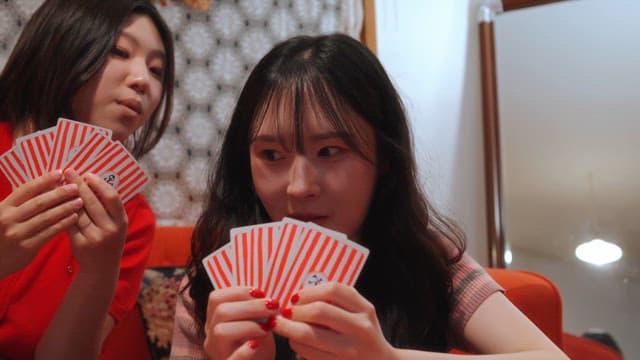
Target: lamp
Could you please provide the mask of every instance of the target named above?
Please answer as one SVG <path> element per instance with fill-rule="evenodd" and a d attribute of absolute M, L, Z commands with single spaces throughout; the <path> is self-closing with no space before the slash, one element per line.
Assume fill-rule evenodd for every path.
<path fill-rule="evenodd" d="M 589 241 L 580 244 L 576 247 L 575 252 L 576 257 L 581 260 L 588 263 L 600 266 L 620 260 L 623 254 L 622 249 L 617 245 L 609 241 L 599 238 L 600 230 L 599 225 L 597 222 L 597 217 L 595 205 L 595 198 L 593 186 L 593 178 L 592 173 L 588 173 L 588 179 L 591 203 L 591 214 L 592 220 L 590 223 L 591 233 L 597 236 Z"/>

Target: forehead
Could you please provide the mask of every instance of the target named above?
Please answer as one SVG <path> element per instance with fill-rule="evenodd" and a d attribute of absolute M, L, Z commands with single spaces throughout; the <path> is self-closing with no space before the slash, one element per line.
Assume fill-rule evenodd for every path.
<path fill-rule="evenodd" d="M 313 108 L 307 106 L 299 110 L 301 111 L 298 114 L 292 109 L 287 110 L 286 107 L 269 107 L 260 121 L 256 125 L 258 126 L 257 133 L 263 133 L 276 134 L 287 137 L 301 131 L 305 133 L 312 133 L 334 131 L 339 130 L 332 123 L 326 114 Z"/>
<path fill-rule="evenodd" d="M 330 139 L 340 139 L 364 158 L 375 161 L 375 149 L 376 139 L 373 127 L 353 111 L 338 111 L 338 109 L 322 109 L 315 103 L 310 103 L 302 107 L 297 115 L 292 107 L 282 106 L 268 107 L 261 119 L 253 125 L 257 127 L 250 142 L 257 141 L 278 142 L 291 150 L 295 149 L 299 152 L 304 152 L 307 146 L 313 146 L 314 143 L 323 142 Z"/>
<path fill-rule="evenodd" d="M 285 88 L 274 91 L 262 105 L 254 119 L 253 127 L 254 133 L 268 132 L 283 135 L 299 134 L 303 132 L 321 132 L 334 131 L 352 134 L 358 132 L 358 130 L 369 125 L 347 105 L 336 101 L 333 95 L 323 90 L 311 90 L 309 86 L 303 86 L 299 88 Z"/>
<path fill-rule="evenodd" d="M 118 40 L 127 40 L 132 42 L 139 46 L 147 48 L 152 52 L 164 56 L 165 49 L 164 47 L 164 43 L 156 26 L 152 19 L 147 14 L 132 14 L 123 22 L 118 35 Z"/>
<path fill-rule="evenodd" d="M 366 158 L 374 158 L 376 139 L 374 128 L 334 92 L 319 78 L 307 79 L 300 81 L 293 81 L 272 89 L 257 107 L 257 111 L 252 120 L 250 137 L 249 141 L 254 142 L 258 137 L 272 141 L 277 141 L 284 145 L 300 152 L 304 150 L 306 142 L 316 140 L 339 137 L 351 148 Z"/>

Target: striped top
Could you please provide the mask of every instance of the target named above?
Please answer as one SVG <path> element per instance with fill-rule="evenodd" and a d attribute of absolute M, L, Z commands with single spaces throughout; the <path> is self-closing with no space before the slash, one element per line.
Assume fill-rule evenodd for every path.
<path fill-rule="evenodd" d="M 452 266 L 453 282 L 452 310 L 450 323 L 452 328 L 452 334 L 451 345 L 461 349 L 467 348 L 464 338 L 464 329 L 468 321 L 481 304 L 492 294 L 503 290 L 472 257 L 464 254 L 460 261 Z M 171 351 L 171 360 L 194 360 L 207 359 L 203 346 L 204 339 L 198 336 L 196 323 L 185 304 L 191 305 L 192 301 L 188 294 L 188 288 L 178 298 L 176 307 L 174 327 Z M 184 278 L 180 288 L 186 287 L 186 278 Z"/>

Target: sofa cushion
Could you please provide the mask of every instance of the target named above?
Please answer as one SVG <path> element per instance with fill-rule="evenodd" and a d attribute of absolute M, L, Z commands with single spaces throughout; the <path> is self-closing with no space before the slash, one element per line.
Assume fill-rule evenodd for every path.
<path fill-rule="evenodd" d="M 156 268 L 149 268 L 145 270 L 141 289 L 138 301 L 145 330 L 146 337 L 152 359 L 161 359 L 168 358 L 170 352 L 178 287 L 185 273 L 183 267 L 160 267 Z"/>

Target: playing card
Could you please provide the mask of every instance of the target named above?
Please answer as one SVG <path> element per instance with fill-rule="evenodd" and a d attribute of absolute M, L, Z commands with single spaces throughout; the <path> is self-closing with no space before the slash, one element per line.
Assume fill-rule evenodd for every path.
<path fill-rule="evenodd" d="M 260 289 L 265 287 L 267 265 L 277 236 L 279 223 L 269 223 L 264 224 L 235 228 L 230 231 L 230 238 L 233 245 L 235 264 L 234 270 L 236 275 L 237 285 L 248 286 Z"/>
<path fill-rule="evenodd" d="M 235 277 L 232 270 L 233 266 L 232 260 L 234 255 L 233 247 L 231 243 L 228 243 L 217 250 L 203 259 L 203 264 L 210 279 L 215 289 L 222 289 L 236 285 Z"/>
<path fill-rule="evenodd" d="M 279 301 L 282 307 L 289 307 L 291 295 L 305 287 L 318 285 L 324 282 L 333 281 L 353 286 L 363 267 L 369 253 L 368 249 L 348 239 L 345 235 L 310 222 L 307 223 L 285 217 L 282 221 L 234 228 L 230 232 L 230 242 L 207 257 L 203 261 L 210 278 L 216 289 L 232 286 L 249 286 L 263 290 L 267 297 Z"/>
<path fill-rule="evenodd" d="M 269 260 L 267 275 L 265 286 L 262 290 L 266 292 L 267 297 L 277 299 L 274 296 L 279 289 L 282 280 L 286 274 L 286 272 L 294 258 L 296 252 L 300 243 L 300 236 L 306 231 L 306 223 L 291 219 L 283 218 L 278 238 L 275 245 L 272 255 Z"/>
<path fill-rule="evenodd" d="M 333 281 L 353 286 L 358 275 L 369 253 L 368 249 L 347 239 L 344 235 L 321 227 L 312 223 L 308 223 L 297 252 L 293 260 L 285 272 L 285 276 L 281 279 L 274 293 L 274 298 L 280 299 L 282 307 L 287 307 L 292 295 L 304 287 L 315 286 L 328 281 Z"/>
<path fill-rule="evenodd" d="M 95 132 L 90 135 L 89 139 L 77 147 L 77 151 L 71 156 L 64 166 L 64 169 L 73 169 L 81 174 L 85 173 L 87 168 L 90 167 L 93 162 L 106 146 L 111 145 L 117 147 L 107 136 L 100 132 Z"/>
<path fill-rule="evenodd" d="M 94 132 L 99 132 L 111 139 L 111 130 L 64 118 L 59 118 L 56 127 L 53 146 L 51 152 L 51 156 L 48 162 L 48 166 L 47 170 L 50 171 L 57 169 L 62 169 L 66 162 L 70 159 L 83 143 L 89 139 L 90 135 Z"/>
<path fill-rule="evenodd" d="M 0 158 L 0 168 L 14 188 L 19 186 L 48 172 L 58 169 L 64 170 L 70 168 L 74 169 L 79 175 L 94 173 L 116 188 L 123 202 L 127 202 L 132 197 L 140 192 L 149 179 L 142 168 L 121 143 L 111 140 L 112 130 L 64 118 L 59 118 L 56 126 L 18 138 L 14 147 L 3 154 Z"/>
<path fill-rule="evenodd" d="M 150 180 L 142 168 L 133 157 L 120 142 L 109 140 L 109 142 L 102 150 L 90 163 L 85 163 L 75 170 L 82 175 L 89 173 L 95 174 L 114 187 L 119 193 L 123 203 L 127 202 L 132 197 L 141 191 L 141 190 Z"/>
<path fill-rule="evenodd" d="M 49 128 L 21 137 L 16 140 L 16 146 L 26 163 L 30 178 L 34 179 L 41 176 L 47 172 L 47 167 L 52 148 L 55 128 Z"/>
<path fill-rule="evenodd" d="M 23 159 L 17 148 L 13 147 L 0 156 L 0 168 L 12 185 L 14 189 L 31 180 L 26 162 Z"/>

